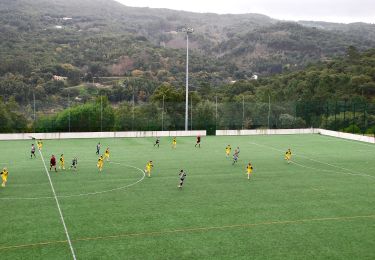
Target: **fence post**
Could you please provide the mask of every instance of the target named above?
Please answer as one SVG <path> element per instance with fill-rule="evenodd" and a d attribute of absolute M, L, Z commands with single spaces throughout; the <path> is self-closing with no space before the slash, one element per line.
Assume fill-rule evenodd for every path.
<path fill-rule="evenodd" d="M 70 95 L 68 92 L 68 112 L 69 110 L 68 124 L 69 132 L 71 132 L 71 118 L 70 103 Z"/>
<path fill-rule="evenodd" d="M 327 100 L 326 107 L 326 116 L 325 125 L 325 129 L 328 129 L 328 124 L 329 110 L 329 103 Z"/>
<path fill-rule="evenodd" d="M 103 132 L 103 107 L 102 96 L 101 94 L 100 99 L 101 103 L 100 110 L 101 123 L 100 128 L 101 126 L 101 132 Z"/>
<path fill-rule="evenodd" d="M 268 102 L 269 100 L 268 104 L 269 102 L 268 106 L 269 104 L 268 109 L 268 129 L 270 129 L 270 119 L 271 105 L 270 94 L 268 94 Z"/>
<path fill-rule="evenodd" d="M 34 115 L 34 119 L 33 117 L 34 121 L 33 128 L 35 134 L 36 117 L 36 107 L 35 96 L 35 92 L 33 92 L 33 107 L 34 113 L 33 111 Z"/>
<path fill-rule="evenodd" d="M 215 110 L 215 132 L 217 129 L 217 125 L 218 111 L 217 96 L 215 96 L 216 101 Z"/>
<path fill-rule="evenodd" d="M 346 112 L 346 100 L 344 100 L 344 118 L 343 123 L 344 121 L 344 127 L 346 127 L 346 120 L 345 116 Z"/>
<path fill-rule="evenodd" d="M 366 118 L 367 114 L 367 104 L 365 101 L 364 106 L 364 113 L 363 111 L 364 117 L 364 134 L 366 132 L 367 126 L 367 122 Z"/>
<path fill-rule="evenodd" d="M 162 131 L 164 131 L 164 108 L 165 104 L 164 103 L 165 95 L 163 95 L 162 108 Z"/>
<path fill-rule="evenodd" d="M 246 128 L 245 127 L 245 96 L 242 96 L 242 129 Z"/>
<path fill-rule="evenodd" d="M 355 119 L 355 103 L 353 103 L 353 112 L 352 127 L 352 132 L 354 135 L 354 131 Z"/>
<path fill-rule="evenodd" d="M 335 101 L 335 105 L 334 120 L 334 130 L 337 131 L 337 124 L 336 120 L 337 110 L 337 100 Z"/>
<path fill-rule="evenodd" d="M 191 114 L 190 125 L 191 123 L 191 130 L 193 130 L 193 106 L 192 99 L 192 95 L 190 95 L 191 101 L 190 99 Z"/>

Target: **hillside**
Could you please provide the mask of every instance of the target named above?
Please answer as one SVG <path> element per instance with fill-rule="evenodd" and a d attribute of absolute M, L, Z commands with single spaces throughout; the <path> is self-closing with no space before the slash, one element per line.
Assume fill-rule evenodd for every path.
<path fill-rule="evenodd" d="M 116 37 L 128 37 L 132 40 L 139 39 L 150 44 L 155 48 L 159 46 L 174 48 L 185 48 L 184 35 L 176 31 L 186 24 L 194 28 L 195 32 L 191 37 L 191 46 L 197 54 L 234 63 L 239 70 L 252 71 L 265 74 L 279 72 L 285 67 L 298 67 L 303 66 L 310 62 L 336 55 L 343 54 L 346 48 L 351 45 L 363 50 L 375 46 L 375 25 L 361 24 L 344 25 L 340 24 L 308 22 L 294 23 L 277 21 L 266 16 L 257 14 L 231 15 L 204 14 L 176 11 L 165 9 L 134 8 L 124 6 L 112 0 L 67 0 L 19 0 L 11 1 L 1 0 L 0 5 L 2 32 L 2 54 L 6 53 L 10 56 L 14 56 L 17 47 L 32 55 L 34 53 L 33 42 L 44 41 L 45 52 L 49 54 L 60 45 L 69 44 L 85 41 L 89 38 Z M 109 54 L 108 48 L 103 55 L 112 57 L 105 62 L 113 62 L 123 53 Z M 82 62 L 56 58 L 56 62 L 68 62 L 78 67 L 82 67 Z M 12 48 L 6 48 L 10 43 Z M 73 19 L 63 20 L 64 17 Z M 98 48 L 94 45 L 87 47 Z"/>
<path fill-rule="evenodd" d="M 155 90 L 162 85 L 168 85 L 178 89 L 185 85 L 185 35 L 179 31 L 185 24 L 194 28 L 194 32 L 190 37 L 190 83 L 193 90 L 198 91 L 207 87 L 216 88 L 227 85 L 231 81 L 250 79 L 254 73 L 262 77 L 287 72 L 297 71 L 316 61 L 330 61 L 333 57 L 345 55 L 348 46 L 354 46 L 360 51 L 375 47 L 375 25 L 363 24 L 340 24 L 309 22 L 283 22 L 258 14 L 228 15 L 202 14 L 161 9 L 137 8 L 128 7 L 111 0 L 0 0 L 0 94 L 7 100 L 14 96 L 16 102 L 22 105 L 30 104 L 34 93 L 40 107 L 46 106 L 57 103 L 65 102 L 68 95 L 75 97 L 84 102 L 96 94 L 109 95 L 112 102 L 131 100 L 134 94 L 136 101 L 149 101 Z M 52 79 L 53 74 L 60 76 L 65 80 L 57 81 Z"/>

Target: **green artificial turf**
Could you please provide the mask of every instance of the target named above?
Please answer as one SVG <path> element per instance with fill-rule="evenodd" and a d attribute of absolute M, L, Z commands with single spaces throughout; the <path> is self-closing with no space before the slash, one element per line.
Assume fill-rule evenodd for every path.
<path fill-rule="evenodd" d="M 375 145 L 338 139 L 317 135 L 288 135 L 278 136 L 202 137 L 202 148 L 194 148 L 195 137 L 177 138 L 177 150 L 170 149 L 172 138 L 161 138 L 161 148 L 153 147 L 154 139 L 150 138 L 55 140 L 45 140 L 42 152 L 48 168 L 50 155 L 55 154 L 57 158 L 64 152 L 67 169 L 74 155 L 78 157 L 78 170 L 50 172 L 51 177 L 71 241 L 77 259 L 375 259 Z M 40 154 L 34 159 L 30 159 L 31 141 L 0 141 L 0 148 L 3 153 L 0 166 L 9 168 L 8 187 L 0 189 L 0 259 L 73 259 L 72 255 L 51 187 Z M 108 145 L 111 151 L 111 163 L 105 162 L 103 172 L 99 173 L 96 167 L 96 144 L 99 140 L 102 144 L 102 153 Z M 225 146 L 230 143 L 233 149 L 240 145 L 241 150 L 238 164 L 232 166 L 232 158 L 225 158 Z M 154 166 L 151 178 L 144 177 L 143 169 L 148 160 L 153 160 Z M 178 189 L 178 172 L 182 169 L 186 170 L 187 177 L 183 189 Z M 251 181 L 246 180 L 245 167 L 250 160 L 255 168 Z M 293 155 L 291 165 L 284 160 L 284 152 L 291 147 Z"/>

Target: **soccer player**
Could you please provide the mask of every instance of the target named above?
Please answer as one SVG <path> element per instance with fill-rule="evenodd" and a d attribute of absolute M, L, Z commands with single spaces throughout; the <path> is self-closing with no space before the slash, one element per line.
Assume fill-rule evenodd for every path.
<path fill-rule="evenodd" d="M 176 149 L 176 143 L 177 145 L 176 137 L 174 137 L 172 141 L 172 149 Z"/>
<path fill-rule="evenodd" d="M 156 144 L 159 149 L 160 142 L 160 138 L 158 137 L 156 137 L 156 140 L 154 146 L 155 148 Z"/>
<path fill-rule="evenodd" d="M 101 146 L 100 142 L 99 141 L 96 147 L 96 155 L 99 155 Z"/>
<path fill-rule="evenodd" d="M 65 170 L 65 161 L 64 156 L 62 153 L 59 160 L 59 169 L 61 169 Z"/>
<path fill-rule="evenodd" d="M 31 146 L 31 159 L 32 159 L 34 155 L 34 158 L 36 158 L 35 151 L 35 147 L 33 143 Z"/>
<path fill-rule="evenodd" d="M 78 162 L 78 161 L 77 157 L 74 157 L 72 161 L 72 163 L 70 167 L 70 169 L 73 169 L 73 167 L 75 171 L 76 170 Z"/>
<path fill-rule="evenodd" d="M 237 154 L 239 158 L 240 149 L 238 145 L 237 150 Z"/>
<path fill-rule="evenodd" d="M 196 148 L 197 146 L 197 144 L 200 149 L 201 137 L 202 136 L 198 135 L 197 138 L 195 146 Z"/>
<path fill-rule="evenodd" d="M 290 148 L 286 151 L 285 155 L 285 159 L 288 163 L 289 164 L 291 160 L 292 153 Z"/>
<path fill-rule="evenodd" d="M 179 175 L 180 182 L 179 183 L 178 188 L 182 188 L 183 184 L 187 174 L 185 174 L 187 173 L 183 171 L 185 170 L 180 170 Z"/>
<path fill-rule="evenodd" d="M 104 154 L 104 159 L 105 157 L 106 161 L 109 161 L 110 155 L 109 147 L 107 147 Z"/>
<path fill-rule="evenodd" d="M 43 144 L 43 143 L 41 139 L 37 141 L 37 144 L 38 150 L 42 150 Z"/>
<path fill-rule="evenodd" d="M 104 160 L 103 155 L 101 155 L 98 160 L 97 165 L 98 168 L 100 172 L 102 171 Z"/>
<path fill-rule="evenodd" d="M 2 181 L 2 185 L 0 186 L 5 187 L 6 185 L 8 176 L 8 172 L 7 168 L 4 167 L 2 171 L 0 173 Z"/>
<path fill-rule="evenodd" d="M 153 163 L 150 159 L 149 163 L 148 161 L 145 167 L 145 173 L 149 176 L 147 177 L 151 177 L 151 171 L 153 167 Z"/>
<path fill-rule="evenodd" d="M 235 151 L 233 155 L 233 161 L 232 165 L 235 165 L 233 164 L 237 163 L 238 159 L 238 152 L 236 148 Z"/>
<path fill-rule="evenodd" d="M 226 157 L 228 158 L 230 154 L 231 150 L 231 145 L 230 147 L 229 143 L 225 149 Z"/>
<path fill-rule="evenodd" d="M 247 172 L 248 179 L 250 179 L 251 173 L 252 175 L 253 168 L 252 164 L 249 162 L 246 168 L 246 172 Z"/>
<path fill-rule="evenodd" d="M 50 159 L 50 171 L 51 171 L 53 167 L 56 173 L 57 172 L 56 165 L 56 159 L 54 155 L 52 155 Z"/>

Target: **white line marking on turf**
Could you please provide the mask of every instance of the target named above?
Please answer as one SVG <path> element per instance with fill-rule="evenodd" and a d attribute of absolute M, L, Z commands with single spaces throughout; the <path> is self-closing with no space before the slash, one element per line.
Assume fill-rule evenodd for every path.
<path fill-rule="evenodd" d="M 139 170 L 142 174 L 142 176 L 140 179 L 133 183 L 113 189 L 95 192 L 79 194 L 71 195 L 60 195 L 55 197 L 60 198 L 64 198 L 79 197 L 86 196 L 95 195 L 112 192 L 115 191 L 128 188 L 137 184 L 144 180 L 145 176 L 145 175 L 144 171 L 137 167 L 130 165 L 123 164 L 126 166 Z M 45 197 L 16 197 L 0 198 L 0 200 L 35 200 L 50 199 L 54 199 L 54 197 L 47 196 Z M 122 163 L 118 163 L 112 162 L 111 163 L 116 164 L 120 164 Z"/>
<path fill-rule="evenodd" d="M 339 173 L 351 175 L 360 176 L 366 177 L 375 178 L 375 176 L 370 175 L 362 173 L 355 174 L 352 170 L 348 169 L 338 166 L 328 163 L 319 161 L 302 155 L 297 155 L 308 160 L 322 164 L 328 165 L 328 166 L 340 169 L 345 171 L 347 172 L 337 172 Z M 261 147 L 265 147 L 279 152 L 284 152 L 283 150 L 275 148 L 275 147 L 264 145 L 259 144 L 254 142 L 250 142 L 250 143 Z M 298 154 L 293 154 L 296 155 Z"/>
<path fill-rule="evenodd" d="M 343 171 L 337 172 L 339 171 L 334 171 L 323 169 L 319 169 L 312 167 L 307 166 L 302 164 L 300 164 L 294 161 L 290 161 L 291 163 L 301 167 L 304 168 L 310 169 L 317 170 L 325 172 L 329 172 L 334 173 L 344 174 L 356 176 L 361 176 L 372 177 L 374 176 L 360 174 L 356 174 L 347 172 L 341 172 Z"/>
<path fill-rule="evenodd" d="M 361 216 L 357 216 L 327 217 L 304 219 L 288 220 L 284 220 L 266 221 L 255 223 L 232 224 L 217 226 L 205 226 L 185 228 L 180 228 L 168 229 L 156 231 L 148 231 L 129 233 L 120 233 L 112 235 L 101 236 L 93 237 L 83 237 L 75 239 L 74 241 L 93 241 L 98 240 L 117 239 L 129 237 L 156 236 L 161 236 L 169 234 L 179 233 L 202 232 L 206 232 L 216 230 L 227 230 L 237 228 L 250 228 L 259 226 L 270 225 L 300 224 L 309 223 L 314 223 L 328 221 L 350 221 L 360 219 L 370 219 L 375 218 L 375 215 L 363 215 Z M 0 251 L 4 250 L 25 248 L 34 247 L 39 247 L 48 246 L 54 244 L 58 244 L 65 243 L 68 241 L 60 240 L 53 241 L 49 241 L 26 244 L 11 245 L 0 247 Z"/>
<path fill-rule="evenodd" d="M 76 260 L 76 256 L 71 242 L 70 238 L 65 222 L 60 206 L 52 181 L 48 170 L 42 153 L 40 149 L 39 151 L 40 155 L 49 181 L 57 206 L 60 216 L 65 232 L 69 245 L 72 255 L 74 260 Z"/>

